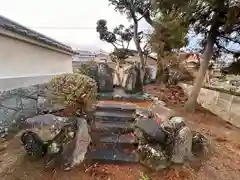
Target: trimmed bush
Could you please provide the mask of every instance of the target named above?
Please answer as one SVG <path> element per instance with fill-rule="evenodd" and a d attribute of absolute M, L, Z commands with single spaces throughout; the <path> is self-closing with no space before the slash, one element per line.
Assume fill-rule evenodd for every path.
<path fill-rule="evenodd" d="M 95 80 L 97 80 L 97 63 L 95 61 L 91 60 L 92 61 L 85 62 L 80 64 L 80 66 L 76 71 L 76 73 L 82 74 L 90 77 Z"/>
<path fill-rule="evenodd" d="M 97 86 L 95 80 L 94 80 L 88 76 L 76 73 L 72 73 L 70 74 L 66 74 L 60 75 L 53 77 L 50 83 L 50 86 L 51 94 L 50 98 L 53 103 L 55 103 L 63 105 L 68 108 L 70 108 L 73 113 L 78 115 L 82 113 L 86 113 L 86 112 L 91 110 L 92 106 L 95 102 L 96 100 L 97 90 Z"/>

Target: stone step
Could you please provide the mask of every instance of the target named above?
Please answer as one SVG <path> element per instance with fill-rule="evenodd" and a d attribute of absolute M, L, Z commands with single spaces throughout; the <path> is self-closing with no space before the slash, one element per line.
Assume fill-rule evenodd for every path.
<path fill-rule="evenodd" d="M 134 136 L 130 134 L 113 134 L 111 135 L 104 135 L 100 138 L 100 142 L 102 143 L 109 144 L 130 144 L 130 145 L 134 144 L 138 144 L 137 138 Z"/>
<path fill-rule="evenodd" d="M 132 94 L 120 95 L 116 95 L 112 93 L 99 93 L 97 99 L 100 100 L 107 100 L 122 101 L 138 102 L 147 101 L 152 101 L 152 99 L 144 97 L 144 96 L 136 94 Z"/>
<path fill-rule="evenodd" d="M 101 121 L 104 120 L 102 121 L 118 122 L 133 122 L 135 118 L 135 117 L 134 113 L 117 112 L 110 112 L 98 111 L 93 115 L 95 116 L 95 120 L 97 121 Z"/>
<path fill-rule="evenodd" d="M 109 122 L 111 121 L 106 122 L 102 122 L 98 121 L 99 122 L 95 122 L 92 126 L 92 131 L 98 132 L 113 133 L 124 133 L 133 132 L 134 130 L 134 128 L 133 123 L 129 122 Z"/>
<path fill-rule="evenodd" d="M 131 104 L 127 104 L 113 103 L 107 103 L 101 102 L 97 104 L 96 109 L 98 111 L 104 111 L 111 112 L 115 111 L 116 113 L 116 111 L 121 112 L 131 113 L 135 113 L 136 109 L 136 106 Z"/>
<path fill-rule="evenodd" d="M 88 160 L 99 163 L 103 163 L 110 164 L 108 163 L 115 164 L 134 163 L 138 163 L 139 161 L 138 155 L 135 153 L 124 152 L 124 150 L 123 149 L 109 148 L 96 148 L 98 149 L 90 150 L 87 155 L 88 156 L 86 156 Z"/>

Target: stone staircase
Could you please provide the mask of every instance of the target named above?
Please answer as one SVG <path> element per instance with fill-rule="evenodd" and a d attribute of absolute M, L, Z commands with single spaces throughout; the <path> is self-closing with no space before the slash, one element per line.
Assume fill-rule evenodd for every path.
<path fill-rule="evenodd" d="M 91 127 L 92 141 L 92 147 L 88 154 L 87 153 L 88 158 L 95 162 L 102 163 L 138 163 L 138 157 L 135 151 L 138 145 L 138 142 L 136 138 L 133 134 L 134 130 L 134 126 L 133 124 L 135 120 L 136 114 L 136 106 L 128 104 L 114 103 L 100 103 L 96 106 L 95 120 Z"/>

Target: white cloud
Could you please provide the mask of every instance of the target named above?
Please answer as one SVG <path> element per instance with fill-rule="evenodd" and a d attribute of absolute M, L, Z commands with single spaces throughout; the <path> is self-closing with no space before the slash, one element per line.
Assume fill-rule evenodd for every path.
<path fill-rule="evenodd" d="M 107 19 L 110 29 L 120 24 L 128 25 L 129 23 L 125 16 L 123 16 L 119 13 L 114 11 L 113 7 L 109 6 L 108 0 L 93 0 L 89 1 L 81 0 L 23 0 L 0 0 L 0 14 L 20 23 L 21 24 L 34 29 L 35 30 L 64 43 L 77 44 L 81 47 L 92 47 L 101 49 L 110 50 L 112 47 L 106 43 L 100 41 L 97 34 L 95 29 L 97 20 L 100 19 Z M 146 29 L 148 27 L 144 21 L 141 20 L 140 27 Z M 44 28 L 42 27 L 60 27 L 58 28 Z M 135 46 L 132 44 L 132 49 Z"/>

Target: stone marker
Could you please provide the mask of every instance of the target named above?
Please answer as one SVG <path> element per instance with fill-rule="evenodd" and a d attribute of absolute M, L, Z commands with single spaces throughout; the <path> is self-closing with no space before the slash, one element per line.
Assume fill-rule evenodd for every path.
<path fill-rule="evenodd" d="M 98 73 L 97 77 L 98 81 L 99 92 L 113 92 L 113 73 L 111 69 L 107 64 L 108 63 L 99 63 L 98 66 Z"/>
<path fill-rule="evenodd" d="M 171 162 L 175 163 L 176 164 L 180 164 L 184 163 L 185 160 L 187 160 L 191 159 L 192 155 L 192 133 L 189 127 L 183 127 L 183 128 L 179 130 L 178 134 L 175 136 L 174 145 L 172 153 Z"/>

